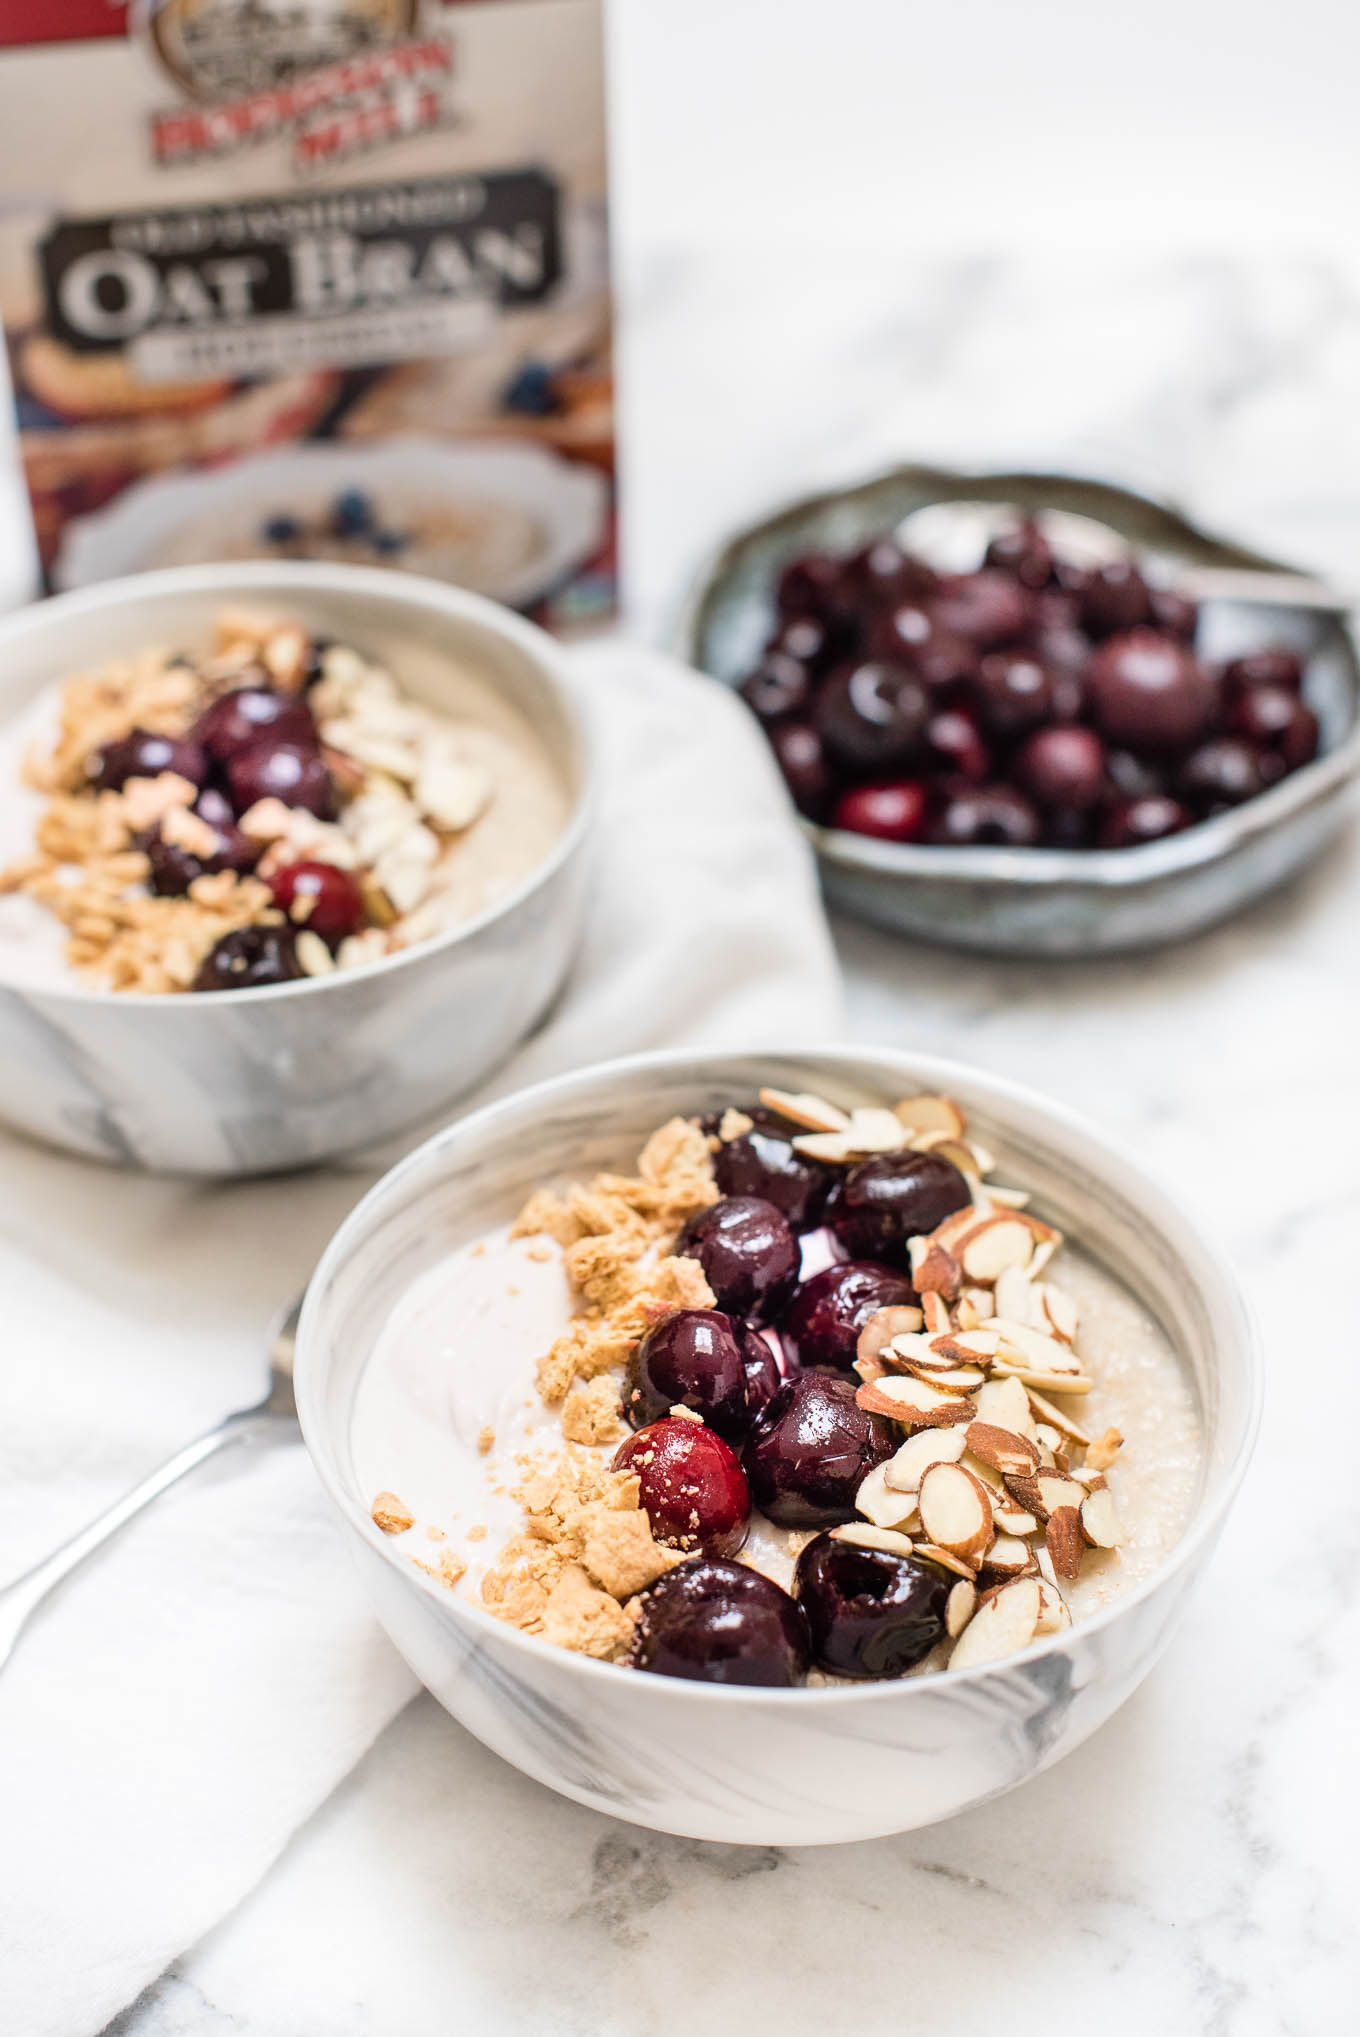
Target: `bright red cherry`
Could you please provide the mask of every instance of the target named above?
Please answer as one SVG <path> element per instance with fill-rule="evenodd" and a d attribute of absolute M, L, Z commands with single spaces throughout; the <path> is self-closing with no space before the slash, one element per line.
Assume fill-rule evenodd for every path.
<path fill-rule="evenodd" d="M 620 1446 L 613 1460 L 613 1469 L 638 1476 L 641 1504 L 647 1512 L 655 1539 L 676 1547 L 729 1557 L 744 1545 L 748 1531 L 751 1501 L 746 1477 L 731 1446 L 699 1420 L 668 1416 L 638 1431 Z"/>
<path fill-rule="evenodd" d="M 843 793 L 833 809 L 832 825 L 837 828 L 896 842 L 916 842 L 924 839 L 929 811 L 929 789 L 920 781 L 905 780 L 855 786 Z"/>
<path fill-rule="evenodd" d="M 308 928 L 332 946 L 358 930 L 364 918 L 363 898 L 358 884 L 352 873 L 322 861 L 302 861 L 277 870 L 270 881 L 274 903 L 281 908 L 298 929 Z"/>

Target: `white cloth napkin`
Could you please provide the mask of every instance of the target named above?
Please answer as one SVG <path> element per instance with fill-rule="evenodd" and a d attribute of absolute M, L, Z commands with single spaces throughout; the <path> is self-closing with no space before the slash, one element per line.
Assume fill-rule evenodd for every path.
<path fill-rule="evenodd" d="M 369 1616 L 304 1453 L 290 1446 L 230 1452 L 167 1496 L 87 1566 L 35 1618 L 0 1680 L 0 2029 L 27 2037 L 91 2037 L 258 1881 L 285 1843 L 413 1693 L 413 1679 Z M 261 1391 L 263 1326 L 302 1283 L 326 1237 L 377 1171 L 371 1159 L 286 1179 L 215 1186 L 124 1176 L 1 1136 L 0 1576 L 22 1571 L 191 1435 Z M 839 1024 L 839 986 L 811 869 L 758 730 L 725 690 L 647 653 L 614 643 L 574 654 L 603 735 L 606 784 L 586 942 L 563 1002 L 483 1095 L 617 1053 L 665 1043 L 780 1044 L 829 1036 Z"/>

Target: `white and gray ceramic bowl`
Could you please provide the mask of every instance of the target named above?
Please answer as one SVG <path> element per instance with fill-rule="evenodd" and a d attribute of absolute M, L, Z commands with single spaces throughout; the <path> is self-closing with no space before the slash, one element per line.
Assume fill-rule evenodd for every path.
<path fill-rule="evenodd" d="M 1307 693 L 1322 729 L 1320 756 L 1248 803 L 1161 841 L 1120 851 L 902 845 L 801 821 L 817 852 L 825 892 L 832 905 L 896 932 L 965 949 L 1016 956 L 1102 955 L 1149 947 L 1197 934 L 1298 874 L 1356 808 L 1360 763 L 1360 669 L 1355 634 L 1340 617 L 1218 600 L 1202 611 L 1200 650 L 1214 659 L 1269 643 L 1288 643 L 1308 658 Z M 682 627 L 682 651 L 696 666 L 735 686 L 755 664 L 772 627 L 774 587 L 782 567 L 809 549 L 846 553 L 924 510 L 984 502 L 1081 515 L 1138 548 L 1165 579 L 1197 566 L 1290 571 L 1261 555 L 1201 530 L 1172 509 L 1130 491 L 1081 477 L 1024 473 L 963 473 L 909 466 L 793 504 L 732 537 L 704 571 L 691 595 Z"/>
<path fill-rule="evenodd" d="M 383 1179 L 356 1208 L 326 1251 L 305 1302 L 295 1360 L 303 1433 L 385 1628 L 424 1684 L 473 1734 L 515 1766 L 580 1803 L 654 1829 L 732 1843 L 805 1844 L 858 1839 L 932 1823 L 1016 1785 L 1068 1753 L 1107 1719 L 1154 1664 L 1212 1551 L 1249 1456 L 1258 1420 L 1262 1370 L 1252 1324 L 1232 1272 L 1177 1206 L 1087 1124 L 1021 1088 L 948 1062 L 877 1049 L 761 1054 L 671 1052 L 618 1061 L 551 1082 L 479 1111 L 444 1130 Z M 749 1099 L 762 1082 L 817 1091 L 848 1107 L 921 1088 L 954 1094 L 999 1162 L 1035 1190 L 1037 1208 L 1066 1227 L 1155 1313 L 1181 1354 L 1197 1395 L 1205 1446 L 1191 1522 L 1161 1569 L 1084 1624 L 992 1667 L 861 1686 L 776 1691 L 708 1686 L 597 1663 L 518 1632 L 422 1574 L 376 1529 L 354 1475 L 350 1426 L 360 1377 L 389 1311 L 439 1257 L 510 1217 L 537 1185 L 630 1161 L 658 1121 Z"/>
<path fill-rule="evenodd" d="M 566 828 L 548 856 L 498 904 L 445 935 L 366 967 L 249 991 L 164 996 L 0 981 L 0 1119 L 82 1155 L 159 1170 L 216 1176 L 255 1173 L 308 1164 L 394 1133 L 455 1099 L 510 1053 L 555 997 L 576 947 L 584 903 L 591 774 L 588 735 L 558 648 L 542 631 L 485 599 L 418 577 L 325 564 L 246 563 L 169 570 L 58 597 L 0 621 L 0 721 L 17 714 L 50 682 L 151 644 L 206 643 L 222 606 L 259 604 L 383 659 L 416 698 L 458 714 L 465 706 L 450 659 L 472 668 L 535 732 L 561 773 L 571 806 Z"/>

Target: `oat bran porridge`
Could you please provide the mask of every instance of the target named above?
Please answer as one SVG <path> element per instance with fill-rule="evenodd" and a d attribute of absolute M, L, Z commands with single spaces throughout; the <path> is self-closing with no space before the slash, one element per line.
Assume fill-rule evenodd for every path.
<path fill-rule="evenodd" d="M 817 1097 L 764 1089 L 757 1104 L 659 1127 L 630 1173 L 542 1189 L 512 1223 L 460 1248 L 416 1282 L 389 1319 L 361 1379 L 351 1428 L 355 1471 L 379 1527 L 432 1578 L 530 1634 L 632 1668 L 715 1681 L 777 1685 L 899 1675 L 990 1662 L 1092 1614 L 1156 1570 L 1184 1530 L 1199 1470 L 1199 1429 L 1191 1387 L 1164 1332 L 1120 1283 L 1029 1209 L 1026 1190 L 989 1180 L 994 1165 L 948 1097 L 919 1096 L 847 1115 Z"/>
<path fill-rule="evenodd" d="M 34 985 L 164 993 L 252 988 L 345 970 L 392 955 L 448 931 L 497 903 L 545 858 L 568 821 L 569 795 L 534 729 L 477 672 L 440 653 L 441 678 L 455 682 L 456 716 L 424 705 L 394 672 L 347 643 L 313 637 L 287 617 L 224 608 L 209 648 L 155 647 L 54 683 L 0 732 L 0 779 L 10 790 L 0 810 L 0 978 Z"/>

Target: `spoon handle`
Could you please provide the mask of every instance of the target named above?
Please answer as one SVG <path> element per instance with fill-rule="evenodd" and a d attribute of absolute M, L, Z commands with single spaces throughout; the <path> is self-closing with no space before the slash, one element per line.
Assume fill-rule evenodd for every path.
<path fill-rule="evenodd" d="M 0 1666 L 7 1660 L 27 1619 L 44 1599 L 76 1567 L 162 1493 L 222 1448 L 273 1427 L 277 1419 L 261 1407 L 232 1413 L 211 1430 L 185 1446 L 43 1560 L 0 1591 Z"/>

